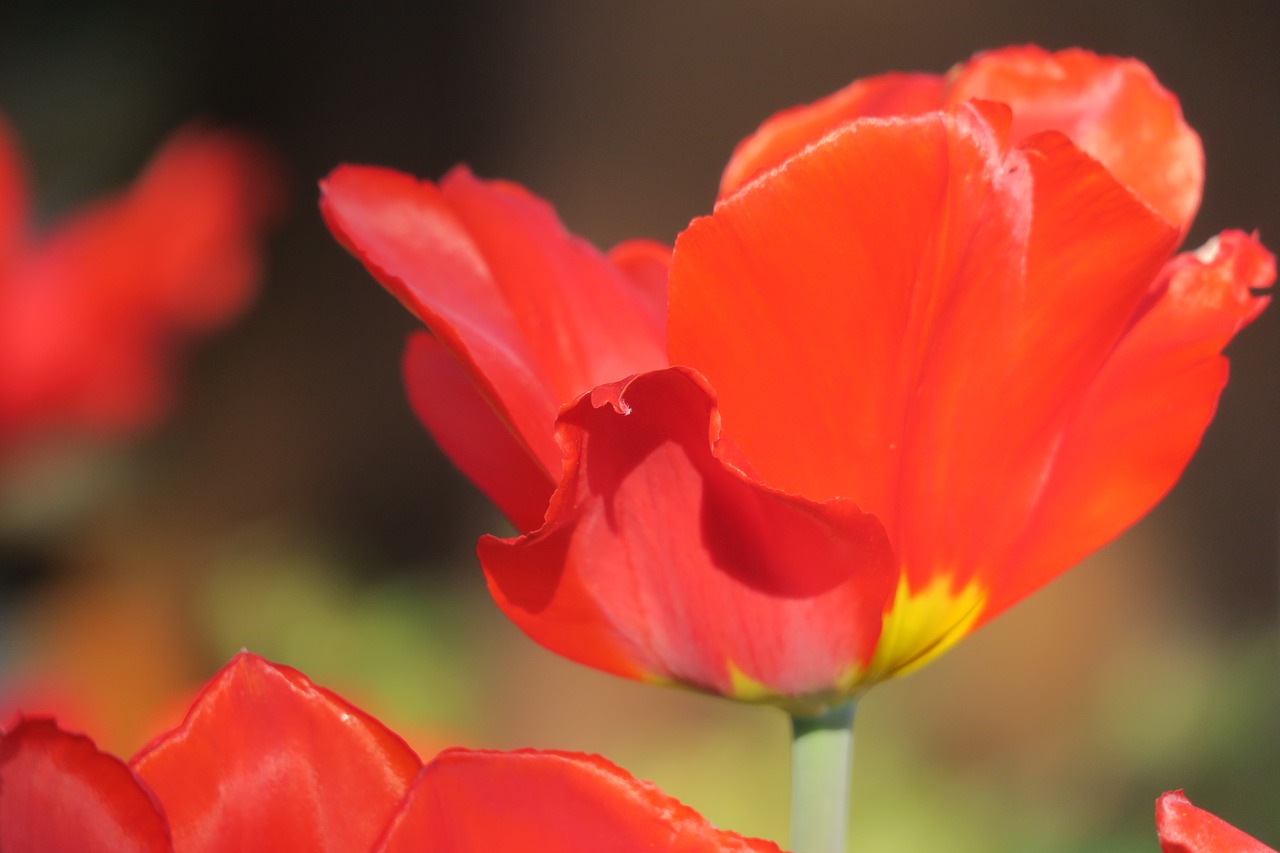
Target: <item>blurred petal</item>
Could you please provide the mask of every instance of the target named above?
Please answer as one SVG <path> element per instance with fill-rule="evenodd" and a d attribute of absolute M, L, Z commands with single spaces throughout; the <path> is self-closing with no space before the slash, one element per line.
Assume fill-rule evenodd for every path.
<path fill-rule="evenodd" d="M 952 103 L 976 97 L 1008 103 L 1013 111 L 1012 138 L 1017 141 L 1044 130 L 1060 130 L 1085 152 L 1102 162 L 1119 181 L 1130 188 L 1184 234 L 1199 206 L 1204 180 L 1204 159 L 1199 137 L 1184 121 L 1178 99 L 1160 85 L 1148 67 L 1136 60 L 1097 55 L 1078 48 L 1051 53 L 1035 46 L 1007 48 L 980 54 L 955 70 L 948 98 Z"/>
<path fill-rule="evenodd" d="M 513 850 L 529 853 L 606 850 L 616 853 L 659 851 L 686 853 L 738 851 L 779 851 L 774 843 L 717 830 L 693 810 L 598 756 L 549 751 L 502 752 L 447 750 L 422 770 L 376 853 L 411 853 L 428 849 L 434 853 Z"/>
<path fill-rule="evenodd" d="M 279 190 L 269 161 L 255 144 L 229 133 L 186 129 L 167 142 L 132 188 L 118 198 L 101 202 L 72 217 L 43 242 L 31 247 L 5 271 L 11 278 L 0 287 L 0 411 L 0 429 L 92 429 L 109 432 L 137 427 L 157 418 L 167 403 L 174 349 L 185 336 L 223 324 L 245 307 L 260 273 L 258 255 L 263 227 L 279 205 Z"/>
<path fill-rule="evenodd" d="M 187 853 L 223 851 L 347 851 L 367 849 L 382 831 L 422 763 L 397 735 L 329 691 L 316 687 L 299 672 L 242 652 L 205 686 L 181 727 L 161 737 L 132 760 L 132 767 L 165 806 L 177 850 Z"/>
<path fill-rule="evenodd" d="M 1103 367 L 1069 420 L 1021 546 L 1009 559 L 1007 579 L 995 585 L 999 591 L 983 617 L 988 619 L 1109 541 L 1148 511 L 1175 484 L 1212 417 L 1227 377 L 1227 362 L 1219 354 L 1232 337 L 1264 308 L 1269 299 L 1256 293 L 1274 282 L 1275 260 L 1256 240 L 1240 232 L 1226 232 L 1198 252 L 1181 254 L 1169 261 L 1151 288 L 1152 298 Z"/>
<path fill-rule="evenodd" d="M 424 331 L 410 337 L 403 361 L 404 379 L 410 402 L 416 414 L 454 464 L 485 493 L 519 530 L 532 530 L 541 526 L 555 483 L 549 473 L 528 450 L 477 387 L 453 354 L 437 339 Z"/>
<path fill-rule="evenodd" d="M 582 240 L 568 234 L 548 205 L 513 184 L 479 181 L 463 168 L 453 170 L 438 187 L 386 169 L 346 166 L 336 170 L 322 183 L 322 210 L 332 231 L 392 293 L 407 305 L 459 359 L 481 391 L 549 473 L 558 477 L 561 454 L 553 439 L 554 418 L 561 405 L 602 382 L 665 364 L 662 342 L 650 323 L 634 322 L 661 309 L 651 304 L 655 296 Z M 450 405 L 446 398 L 431 405 Z"/>
<path fill-rule="evenodd" d="M 773 115 L 737 146 L 722 176 L 719 193 L 721 198 L 726 197 L 760 173 L 778 166 L 824 136 L 856 119 L 872 117 L 909 117 L 940 108 L 944 100 L 945 80 L 942 76 L 922 73 L 891 73 L 857 80 L 844 88 L 813 103 L 789 108 Z"/>
<path fill-rule="evenodd" d="M 8 729 L 0 733 L 0 849 L 7 853 L 162 853 L 172 850 L 163 813 L 147 790 L 125 763 L 98 750 L 89 738 L 60 730 L 51 719 L 19 717 Z"/>
<path fill-rule="evenodd" d="M 1212 814 L 1196 807 L 1189 802 L 1181 790 L 1164 793 L 1156 802 L 1156 822 L 1162 853 L 1276 853 L 1272 849 Z"/>
<path fill-rule="evenodd" d="M 801 696 L 819 706 L 852 683 L 873 652 L 884 606 L 892 598 L 897 578 L 880 523 L 846 501 L 816 503 L 763 488 L 713 455 L 719 429 L 714 399 L 693 373 L 673 368 L 601 388 L 562 414 L 560 436 L 566 451 L 565 476 L 551 504 L 545 528 L 516 540 L 481 539 L 479 555 L 498 605 L 533 639 L 572 660 L 629 677 L 678 682 L 748 700 Z"/>

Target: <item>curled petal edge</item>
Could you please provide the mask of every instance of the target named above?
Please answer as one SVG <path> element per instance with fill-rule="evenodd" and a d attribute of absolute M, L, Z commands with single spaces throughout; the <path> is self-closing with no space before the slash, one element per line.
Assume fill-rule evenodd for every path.
<path fill-rule="evenodd" d="M 561 412 L 557 432 L 565 454 L 564 474 L 541 529 L 520 538 L 482 538 L 477 549 L 495 601 L 526 634 L 550 650 L 588 666 L 633 679 L 679 684 L 745 701 L 776 703 L 809 714 L 858 690 L 875 651 L 885 609 L 892 604 L 900 578 L 881 522 L 845 499 L 816 502 L 776 490 L 755 480 L 748 462 L 721 431 L 713 391 L 695 370 L 676 366 L 598 387 Z"/>

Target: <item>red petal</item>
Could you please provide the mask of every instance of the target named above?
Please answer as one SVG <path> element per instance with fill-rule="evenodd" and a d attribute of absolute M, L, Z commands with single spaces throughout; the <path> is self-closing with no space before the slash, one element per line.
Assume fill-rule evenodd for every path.
<path fill-rule="evenodd" d="M 1156 802 L 1156 822 L 1162 853 L 1277 853 L 1274 850 L 1210 813 L 1196 807 L 1189 802 L 1181 790 L 1164 793 Z"/>
<path fill-rule="evenodd" d="M 1179 255 L 1167 264 L 1151 289 L 1153 297 L 1095 379 L 1065 429 L 1033 517 L 1018 549 L 1010 558 L 1007 578 L 997 583 L 984 619 L 1002 610 L 1113 538 L 1139 518 L 1172 487 L 1193 453 L 1214 412 L 1227 378 L 1227 363 L 1219 354 L 1237 331 L 1255 317 L 1270 300 L 1253 292 L 1273 283 L 1275 260 L 1258 242 L 1239 232 L 1226 232 L 1199 252 Z"/>
<path fill-rule="evenodd" d="M 822 137 L 858 118 L 918 115 L 939 108 L 944 101 L 945 81 L 940 75 L 892 73 L 855 81 L 848 86 L 811 104 L 789 108 L 772 116 L 737 146 L 721 178 L 720 197 L 725 197 L 762 172 L 776 167 Z"/>
<path fill-rule="evenodd" d="M 181 727 L 159 739 L 132 760 L 133 768 L 165 805 L 176 847 L 184 853 L 264 850 L 352 851 L 367 849 L 381 832 L 422 764 L 406 744 L 374 719 L 325 689 L 316 687 L 299 672 L 242 652 L 205 686 Z"/>
<path fill-rule="evenodd" d="M 897 579 L 879 522 L 846 502 L 817 504 L 765 489 L 712 455 L 719 423 L 710 392 L 688 371 L 671 368 L 600 389 L 561 414 L 560 440 L 566 449 L 565 476 L 551 504 L 545 528 L 516 540 L 481 539 L 478 552 L 498 605 L 533 639 L 565 657 L 627 677 L 669 680 L 750 700 L 749 681 L 771 694 L 805 697 L 847 687 L 855 667 L 869 659 L 880 630 L 882 608 L 892 593 Z"/>
<path fill-rule="evenodd" d="M 322 184 L 322 210 L 333 233 L 453 351 L 488 398 L 552 476 L 558 476 L 561 454 L 553 439 L 554 418 L 560 406 L 599 383 L 665 363 L 663 342 L 648 324 L 634 321 L 655 311 L 631 279 L 583 241 L 568 235 L 548 205 L 512 184 L 476 181 L 465 169 L 456 169 L 437 187 L 389 170 L 350 166 L 338 168 Z"/>
<path fill-rule="evenodd" d="M 380 282 L 431 328 L 466 367 L 485 398 L 492 399 L 503 417 L 548 472 L 555 472 L 560 456 L 548 429 L 561 402 L 547 376 L 541 375 L 514 313 L 462 222 L 436 186 L 385 168 L 342 166 L 321 183 L 321 210 L 331 231 Z"/>
<path fill-rule="evenodd" d="M 670 270 L 672 251 L 670 247 L 650 240 L 636 239 L 622 242 L 609 251 L 608 258 L 637 290 L 639 312 L 633 320 L 646 326 L 645 337 L 660 342 L 661 348 L 665 350 L 666 342 L 666 322 L 667 288 Z"/>
<path fill-rule="evenodd" d="M 148 791 L 125 763 L 98 750 L 89 738 L 61 731 L 51 719 L 19 717 L 0 737 L 0 849 L 8 853 L 130 853 L 146 851 L 161 853 L 172 850 L 163 814 Z"/>
<path fill-rule="evenodd" d="M 563 405 L 599 384 L 643 370 L 666 366 L 662 328 L 636 319 L 661 313 L 666 291 L 636 284 L 638 280 L 622 273 L 586 241 L 566 233 L 550 205 L 515 184 L 504 182 L 481 183 L 464 169 L 455 169 L 442 182 L 442 192 L 464 223 L 508 301 L 537 361 Z M 641 249 L 624 245 L 619 252 L 633 258 Z"/>
<path fill-rule="evenodd" d="M 1015 141 L 1048 129 L 1063 131 L 1082 149 L 1099 160 L 1119 179 L 1185 234 L 1201 199 L 1204 173 L 1203 154 L 1199 138 L 1184 120 L 1177 99 L 1160 85 L 1150 70 L 1138 60 L 1099 56 L 1079 48 L 1051 53 L 1036 46 L 1007 48 L 978 55 L 956 74 L 949 97 L 952 103 L 974 97 L 1008 103 L 1014 111 L 1012 137 Z"/>
<path fill-rule="evenodd" d="M 659 851 L 682 853 L 736 851 L 779 851 L 774 843 L 717 830 L 693 810 L 598 756 L 562 752 L 525 750 L 508 753 L 483 751 L 447 750 L 423 769 L 376 853 L 409 853 L 429 849 L 434 853 L 515 850 L 525 853 L 606 850 L 616 853 Z"/>
<path fill-rule="evenodd" d="M 415 412 L 444 451 L 463 473 L 477 485 L 520 530 L 533 530 L 541 526 L 555 483 L 547 471 L 512 432 L 495 409 L 484 397 L 452 353 L 437 339 L 424 331 L 410 337 L 403 361 L 404 381 Z"/>

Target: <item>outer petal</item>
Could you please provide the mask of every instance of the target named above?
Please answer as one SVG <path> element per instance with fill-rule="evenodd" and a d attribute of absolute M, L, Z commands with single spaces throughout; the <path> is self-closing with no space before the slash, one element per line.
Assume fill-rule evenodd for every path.
<path fill-rule="evenodd" d="M 541 531 L 515 540 L 481 539 L 478 552 L 495 599 L 512 620 L 539 643 L 571 659 L 627 677 L 672 681 L 746 700 L 794 699 L 796 707 L 819 706 L 850 688 L 875 646 L 884 603 L 892 597 L 896 575 L 880 523 L 843 500 L 818 504 L 764 488 L 712 455 L 719 429 L 712 395 L 692 372 L 673 368 L 600 389 L 561 414 L 560 439 L 566 450 L 565 473 Z"/>
<path fill-rule="evenodd" d="M 686 853 L 730 851 L 779 851 L 774 843 L 715 829 L 693 810 L 598 756 L 550 751 L 502 752 L 447 750 L 422 770 L 376 853 L 411 853 L 427 849 L 435 853 L 517 850 L 527 853 L 606 850 L 616 853 L 655 851 Z"/>
<path fill-rule="evenodd" d="M 869 117 L 912 116 L 940 108 L 944 102 L 946 81 L 941 75 L 917 73 L 892 73 L 858 80 L 840 90 L 813 103 L 789 108 L 773 115 L 737 146 L 722 176 L 719 196 L 726 197 L 758 174 L 775 167 L 826 135 L 856 119 Z"/>
<path fill-rule="evenodd" d="M 609 253 L 609 260 L 629 279 L 637 294 L 636 303 L 640 312 L 632 321 L 645 325 L 644 338 L 660 341 L 665 350 L 667 289 L 670 270 L 672 251 L 670 247 L 650 240 L 634 239 L 617 244 Z"/>
<path fill-rule="evenodd" d="M 404 381 L 412 408 L 442 449 L 466 476 L 474 482 L 520 530 L 532 530 L 541 526 L 555 483 L 550 474 L 530 452 L 472 381 L 465 368 L 441 341 L 425 332 L 418 332 L 409 339 L 403 362 Z"/>
<path fill-rule="evenodd" d="M 908 419 L 900 489 L 901 555 L 909 573 L 953 570 L 962 578 L 971 574 L 987 583 L 1020 536 L 1075 403 L 1082 398 L 1147 297 L 1151 283 L 1179 238 L 1174 230 L 1127 194 L 1099 165 L 1055 133 L 1032 138 L 1022 152 L 1032 176 L 1032 198 L 1021 214 L 1031 219 L 1022 275 L 1004 281 L 957 278 L 951 309 L 929 335 L 929 351 L 922 362 Z"/>
<path fill-rule="evenodd" d="M 1199 251 L 1176 256 L 1166 266 L 1151 288 L 1151 299 L 1091 385 L 1063 433 L 1035 511 L 1017 550 L 1010 556 L 1005 577 L 994 582 L 994 593 L 984 617 L 988 619 L 1099 547 L 1137 520 L 1172 487 L 1193 453 L 1214 412 L 1227 378 L 1227 362 L 1219 354 L 1232 337 L 1267 305 L 1269 298 L 1256 294 L 1275 280 L 1275 260 L 1257 241 L 1240 232 L 1226 232 Z"/>
<path fill-rule="evenodd" d="M 176 848 L 181 853 L 225 851 L 349 851 L 367 849 L 382 831 L 422 763 L 399 737 L 336 695 L 315 686 L 296 670 L 271 664 L 249 653 L 240 653 L 202 690 L 182 726 L 159 739 L 132 760 L 134 770 L 165 804 Z"/>
<path fill-rule="evenodd" d="M 1189 802 L 1181 790 L 1164 793 L 1156 802 L 1156 822 L 1162 853 L 1276 853 L 1272 849 L 1212 814 L 1196 807 Z"/>
<path fill-rule="evenodd" d="M 1199 136 L 1185 123 L 1177 98 L 1160 85 L 1150 70 L 1138 60 L 1099 56 L 1078 48 L 1051 53 L 1035 46 L 1012 47 L 980 54 L 954 72 L 949 99 L 952 103 L 974 97 L 1008 103 L 1014 112 L 1012 139 L 1019 140 L 1044 130 L 1058 130 L 1069 136 L 1079 147 L 1103 163 L 1119 179 L 1185 234 L 1200 203 L 1204 176 L 1204 158 Z"/>
<path fill-rule="evenodd" d="M 559 475 L 560 455 L 551 431 L 559 406 L 604 381 L 665 364 L 664 343 L 651 324 L 635 320 L 653 314 L 652 295 L 586 243 L 567 234 L 548 205 L 512 184 L 479 182 L 464 169 L 453 170 L 438 187 L 389 170 L 348 166 L 337 169 L 322 184 L 321 208 L 332 231 L 378 279 L 426 323 L 463 364 L 482 392 L 552 477 Z"/>
<path fill-rule="evenodd" d="M 172 850 L 163 813 L 148 791 L 123 761 L 99 751 L 88 737 L 64 732 L 50 719 L 20 717 L 0 735 L 0 849 L 8 853 L 161 853 Z"/>
<path fill-rule="evenodd" d="M 986 121 L 968 109 L 907 120 L 863 121 L 832 135 L 720 204 L 712 217 L 696 221 L 677 241 L 671 279 L 670 344 L 672 361 L 696 366 L 717 390 L 725 427 L 767 485 L 816 500 L 846 497 L 884 521 L 909 584 L 904 599 L 945 580 L 963 606 L 916 609 L 903 654 L 913 660 L 972 614 L 971 580 L 985 586 L 1021 534 L 1065 419 L 1130 322 L 1178 234 L 1060 135 L 1042 135 L 1021 150 L 1007 151 Z"/>
<path fill-rule="evenodd" d="M 894 529 L 899 513 L 899 470 L 941 456 L 981 461 L 955 444 L 960 436 L 1001 448 L 1001 414 L 1052 406 L 1062 392 L 1062 372 L 1072 379 L 1088 376 L 1119 336 L 1174 238 L 1098 169 L 1064 143 L 1037 157 L 1036 171 L 1054 170 L 1036 182 L 1022 154 L 1004 155 L 985 122 L 964 110 L 953 116 L 857 123 L 791 160 L 786 166 L 719 205 L 714 215 L 694 222 L 677 243 L 672 273 L 669 330 L 672 361 L 696 366 L 716 388 L 726 429 L 768 484 L 815 499 L 850 496 Z M 1069 357 L 1084 342 L 1092 363 Z M 970 496 L 951 492 L 935 499 L 961 503 Z M 1033 210 L 1046 226 L 1031 233 Z M 1083 217 L 1107 215 L 1104 229 Z M 1010 395 L 1010 381 L 1032 396 Z"/>

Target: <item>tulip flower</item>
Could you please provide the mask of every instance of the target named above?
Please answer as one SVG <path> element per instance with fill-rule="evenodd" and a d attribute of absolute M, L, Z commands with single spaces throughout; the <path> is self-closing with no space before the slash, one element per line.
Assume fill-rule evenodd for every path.
<path fill-rule="evenodd" d="M 97 750 L 90 738 L 61 730 L 52 719 L 21 716 L 0 733 L 0 849 L 10 853 L 117 853 L 251 851 L 374 851 L 384 853 L 487 850 L 566 851 L 583 850 L 778 851 L 774 844 L 717 830 L 690 809 L 597 756 L 549 751 L 494 752 L 450 749 L 425 765 L 400 738 L 372 717 L 293 670 L 241 652 L 203 688 L 180 727 L 161 736 L 127 763 Z"/>
<path fill-rule="evenodd" d="M 223 326 L 245 308 L 260 274 L 260 244 L 265 225 L 278 205 L 276 178 L 258 146 L 230 133 L 188 128 L 171 137 L 129 191 L 73 214 L 46 236 L 29 234 L 27 189 L 16 143 L 7 125 L 0 118 L 0 460 L 28 443 L 65 437 L 113 437 L 145 427 L 160 415 L 168 402 L 175 351 L 182 342 Z"/>
<path fill-rule="evenodd" d="M 1139 61 L 1025 47 L 983 54 L 945 75 L 882 75 L 770 119 L 733 153 L 714 212 L 693 222 L 670 251 L 649 242 L 627 242 L 604 255 L 566 231 L 548 205 L 512 183 L 482 181 L 460 166 L 435 185 L 383 168 L 342 166 L 322 183 L 322 210 L 334 235 L 435 334 L 412 337 L 403 364 L 412 406 L 448 455 L 510 518 L 523 535 L 481 540 L 478 553 L 496 603 L 534 640 L 566 657 L 611 673 L 817 713 L 930 660 L 1130 526 L 1172 487 L 1208 425 L 1228 375 L 1222 347 L 1266 306 L 1275 260 L 1252 235 L 1229 230 L 1196 251 L 1173 255 L 1200 201 L 1204 157 L 1174 98 Z"/>
<path fill-rule="evenodd" d="M 1272 849 L 1214 815 L 1192 805 L 1181 790 L 1164 793 L 1156 802 L 1156 822 L 1162 853 L 1276 853 Z"/>

